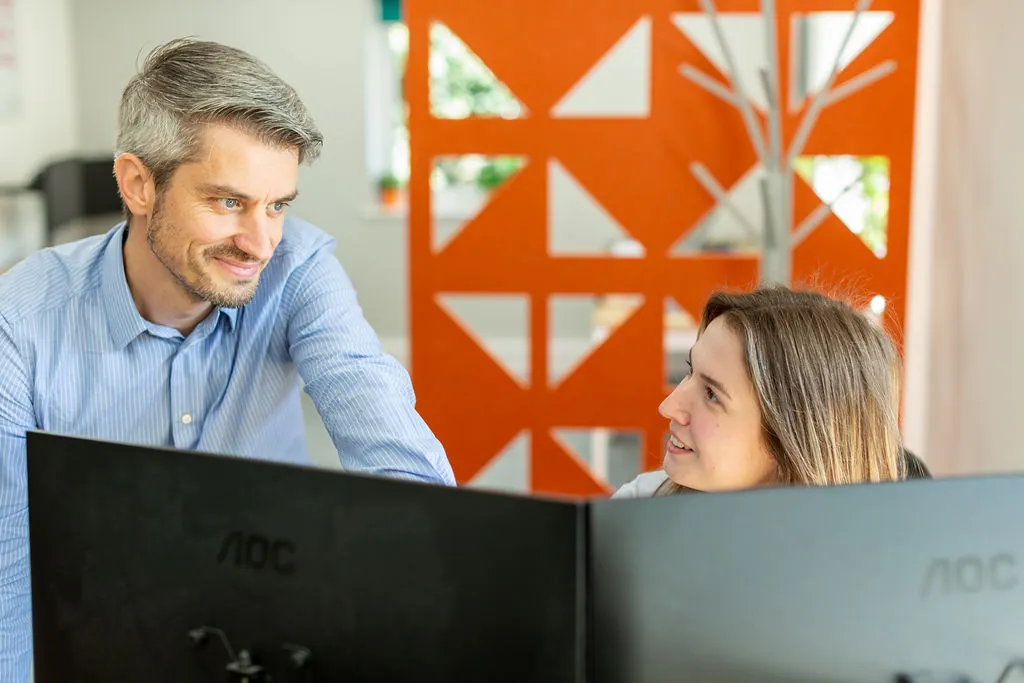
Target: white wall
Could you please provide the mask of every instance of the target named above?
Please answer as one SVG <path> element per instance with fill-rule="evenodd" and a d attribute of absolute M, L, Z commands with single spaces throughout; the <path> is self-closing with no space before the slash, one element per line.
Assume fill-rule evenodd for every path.
<path fill-rule="evenodd" d="M 1024 297 L 1024 205 L 1021 201 L 1021 167 L 1024 162 L 1024 82 L 1006 67 L 1024 61 L 1024 45 L 1018 31 L 1024 23 L 1024 4 L 1017 0 L 988 0 L 982 3 L 952 1 L 926 4 L 941 5 L 941 56 L 937 114 L 935 180 L 929 211 L 932 217 L 932 266 L 927 276 L 930 310 L 926 317 L 929 346 L 923 452 L 928 461 L 941 473 L 960 474 L 1024 469 L 1024 360 L 1022 356 Z"/>
<path fill-rule="evenodd" d="M 21 99 L 20 112 L 11 120 L 0 119 L 0 185 L 23 185 L 30 181 L 35 172 L 51 157 L 65 153 L 74 147 L 77 137 L 77 114 L 72 82 L 72 55 L 74 42 L 70 22 L 70 8 L 72 0 L 15 0 L 15 29 Z"/>

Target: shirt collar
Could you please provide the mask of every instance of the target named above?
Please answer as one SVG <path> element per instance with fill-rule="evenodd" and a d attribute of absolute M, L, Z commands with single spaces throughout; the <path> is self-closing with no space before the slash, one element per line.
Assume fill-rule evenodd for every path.
<path fill-rule="evenodd" d="M 115 230 L 105 249 L 103 257 L 101 289 L 106 306 L 108 325 L 112 340 L 117 350 L 122 350 L 132 341 L 147 330 L 146 322 L 139 313 L 127 283 L 124 265 L 123 248 L 127 232 L 126 224 L 122 223 Z M 219 316 L 228 319 L 229 329 L 234 330 L 237 322 L 238 308 L 218 308 Z"/>
<path fill-rule="evenodd" d="M 238 308 L 218 308 L 220 316 L 226 318 L 229 324 L 229 330 L 233 331 L 237 323 Z"/>

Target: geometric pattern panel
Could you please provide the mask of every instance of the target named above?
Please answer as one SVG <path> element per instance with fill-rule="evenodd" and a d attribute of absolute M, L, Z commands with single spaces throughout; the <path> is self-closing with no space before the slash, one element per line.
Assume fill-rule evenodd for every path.
<path fill-rule="evenodd" d="M 892 23 L 892 12 L 866 11 L 861 13 L 843 52 L 839 53 L 844 34 L 853 24 L 853 13 L 848 2 L 846 11 L 795 13 L 790 29 L 791 41 L 799 50 L 815 52 L 821 57 L 809 63 L 807 68 L 792 75 L 791 105 L 795 108 L 805 104 L 805 97 L 818 91 L 827 83 L 831 65 L 838 60 L 841 70 L 847 66 Z M 735 38 L 732 57 L 736 68 L 736 76 L 750 102 L 759 110 L 766 111 L 768 107 L 766 92 L 761 83 L 761 71 L 769 65 L 763 18 L 760 12 L 722 14 L 719 19 L 723 32 Z M 672 24 L 687 37 L 722 74 L 726 73 L 728 60 L 717 39 L 713 21 L 704 11 L 672 13 Z"/>
<path fill-rule="evenodd" d="M 472 159 L 483 165 L 494 163 L 512 164 L 518 168 L 499 182 L 498 186 L 485 193 L 479 191 L 477 187 L 460 188 L 461 192 L 453 193 L 436 193 L 431 201 L 432 229 L 432 248 L 435 253 L 443 251 L 467 225 L 475 221 L 478 215 L 497 197 L 501 196 L 501 189 L 515 180 L 522 167 L 528 161 L 524 156 L 482 157 L 473 154 Z M 439 170 L 446 164 L 457 164 L 461 158 L 440 156 L 433 160 L 433 170 Z M 458 206 L 452 206 L 453 195 L 458 202 Z"/>
<path fill-rule="evenodd" d="M 523 386 L 529 386 L 529 301 L 525 295 L 504 295 L 500 294 L 472 295 L 445 294 L 438 297 L 438 303 L 452 319 L 461 324 L 478 345 L 485 349 L 499 366 Z M 495 335 L 494 330 L 501 334 Z"/>
<path fill-rule="evenodd" d="M 671 374 L 666 339 L 688 340 L 678 321 L 698 315 L 711 290 L 749 288 L 757 283 L 761 256 L 757 248 L 721 248 L 720 235 L 695 233 L 710 216 L 731 212 L 730 190 L 748 179 L 761 161 L 749 135 L 750 123 L 735 104 L 725 57 L 692 39 L 701 29 L 677 14 L 701 12 L 699 0 L 488 0 L 414 0 L 406 4 L 409 50 L 405 82 L 410 137 L 409 228 L 411 369 L 422 414 L 446 448 L 459 483 L 582 496 L 607 495 L 611 489 L 603 440 L 592 452 L 563 435 L 594 433 L 614 446 L 628 433 L 640 471 L 660 466 L 667 423 L 656 412 Z M 783 144 L 811 157 L 886 158 L 888 179 L 884 253 L 873 252 L 797 173 L 791 183 L 794 228 L 791 278 L 885 300 L 885 323 L 900 342 L 905 308 L 919 0 L 874 0 L 870 9 L 886 16 L 843 53 L 844 65 L 825 85 L 790 65 L 810 29 L 823 23 L 805 17 L 851 10 L 855 0 L 777 0 L 775 34 L 761 42 L 775 46 L 780 65 L 778 92 L 787 94 L 777 129 Z M 482 118 L 440 119 L 431 115 L 429 30 L 434 20 L 448 26 L 530 113 L 521 119 Z M 434 158 L 472 154 L 525 157 L 530 161 L 439 250 L 433 248 L 430 178 Z M 563 374 L 551 373 L 552 305 L 569 297 L 641 301 L 600 335 L 591 329 L 574 330 L 574 337 L 600 341 Z M 479 294 L 526 302 L 515 309 L 527 337 L 515 369 L 488 346 L 484 322 L 460 320 L 444 302 Z M 717 0 L 720 17 L 759 12 L 759 0 Z M 618 88 L 628 97 L 617 112 L 604 88 Z M 587 233 L 589 221 L 569 214 L 574 206 L 592 218 L 597 234 Z M 631 245 L 628 249 L 602 248 L 613 235 Z M 648 70 L 641 78 L 615 85 L 640 65 Z M 576 250 L 560 241 L 566 230 L 580 237 Z M 768 130 L 764 111 L 754 108 L 754 124 Z M 814 107 L 814 125 L 805 131 L 801 125 Z M 552 238 L 552 215 L 559 221 L 558 241 Z M 731 229 L 746 236 L 749 227 L 736 222 Z M 506 470 L 513 482 L 496 481 Z"/>
<path fill-rule="evenodd" d="M 588 254 L 607 255 L 615 250 L 616 245 L 631 240 L 623 228 L 595 199 L 563 165 L 553 158 L 548 165 L 548 254 L 564 256 Z M 632 256 L 643 256 L 642 248 Z"/>
<path fill-rule="evenodd" d="M 832 156 L 802 157 L 795 161 L 797 174 L 814 189 L 822 203 L 820 209 L 805 219 L 802 233 L 812 229 L 820 217 L 825 217 L 830 213 L 834 214 L 880 258 L 884 258 L 886 254 L 886 244 L 889 172 L 889 161 L 884 155 L 859 158 L 846 155 Z"/>
<path fill-rule="evenodd" d="M 566 95 L 552 110 L 552 115 L 559 118 L 610 117 L 625 118 L 649 116 L 650 106 L 650 48 L 651 26 L 650 17 L 644 16 L 622 37 Z"/>
<path fill-rule="evenodd" d="M 600 297 L 585 295 L 549 295 L 548 374 L 549 386 L 557 386 L 565 377 L 574 373 L 577 367 L 581 364 L 643 304 L 643 295 L 608 295 Z M 580 327 L 589 333 L 587 337 L 579 338 Z M 581 312 L 586 316 L 581 320 Z"/>
<path fill-rule="evenodd" d="M 464 483 L 468 487 L 508 493 L 528 493 L 532 490 L 529 469 L 529 432 L 525 430 L 520 433 L 469 481 Z"/>
<path fill-rule="evenodd" d="M 591 428 L 554 429 L 552 433 L 556 441 L 585 464 L 591 476 L 596 480 L 614 489 L 630 481 L 640 473 L 640 460 L 639 455 L 642 450 L 642 433 L 628 430 L 613 430 L 597 427 Z"/>
<path fill-rule="evenodd" d="M 463 41 L 441 22 L 434 22 L 431 26 L 431 38 L 441 38 L 440 42 L 455 54 L 451 55 L 442 53 L 437 55 L 438 74 L 433 74 L 430 80 L 431 102 L 431 113 L 435 118 L 450 119 L 461 119 L 469 117 L 472 113 L 471 108 L 463 99 L 439 98 L 440 91 L 447 89 L 449 83 L 446 77 L 447 57 L 457 56 L 462 67 L 473 73 L 477 79 L 498 90 L 498 99 L 504 103 L 500 116 L 507 119 L 525 118 L 529 113 L 508 89 Z"/>

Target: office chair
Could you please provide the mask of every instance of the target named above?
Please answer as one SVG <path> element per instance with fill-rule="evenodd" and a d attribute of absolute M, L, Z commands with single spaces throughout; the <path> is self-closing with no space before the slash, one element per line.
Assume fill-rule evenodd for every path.
<path fill-rule="evenodd" d="M 34 178 L 27 189 L 41 192 L 44 199 L 47 244 L 54 245 L 56 229 L 72 220 L 92 216 L 122 212 L 122 205 L 110 158 L 70 158 L 53 162 L 44 167 Z"/>

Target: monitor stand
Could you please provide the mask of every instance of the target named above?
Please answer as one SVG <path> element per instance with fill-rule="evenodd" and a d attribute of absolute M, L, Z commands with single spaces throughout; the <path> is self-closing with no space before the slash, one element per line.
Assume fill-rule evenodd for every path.
<path fill-rule="evenodd" d="M 188 631 L 188 636 L 194 646 L 199 647 L 208 641 L 211 635 L 218 638 L 222 644 L 229 658 L 225 668 L 230 683 L 269 683 L 272 679 L 263 667 L 252 661 L 252 654 L 244 648 L 236 653 L 224 631 L 218 628 L 207 626 L 202 626 Z M 292 670 L 297 671 L 305 670 L 311 656 L 311 651 L 304 646 L 292 644 L 283 644 L 281 648 L 289 653 L 289 663 Z"/>

